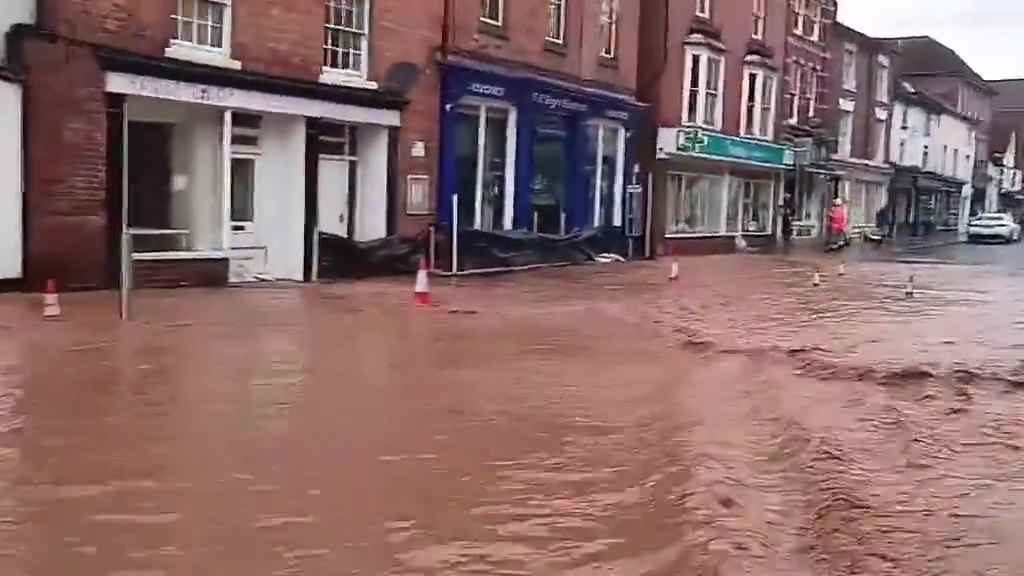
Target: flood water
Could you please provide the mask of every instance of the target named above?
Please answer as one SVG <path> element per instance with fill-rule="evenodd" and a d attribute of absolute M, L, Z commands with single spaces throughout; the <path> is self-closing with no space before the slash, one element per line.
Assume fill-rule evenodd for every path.
<path fill-rule="evenodd" d="M 682 280 L 670 284 L 665 263 L 595 266 L 435 284 L 436 310 L 414 309 L 408 279 L 325 285 L 144 292 L 135 301 L 135 321 L 121 325 L 111 294 L 65 295 L 63 321 L 43 324 L 34 297 L 0 296 L 0 575 L 156 576 L 197 574 L 574 575 L 1014 575 L 1024 573 L 1024 549 L 1016 543 L 1024 521 L 1024 368 L 1024 301 L 1004 271 L 993 267 L 861 263 L 836 277 L 833 264 L 763 255 L 682 260 Z M 915 299 L 904 297 L 904 283 L 915 273 Z M 824 286 L 812 288 L 810 276 L 821 265 Z"/>

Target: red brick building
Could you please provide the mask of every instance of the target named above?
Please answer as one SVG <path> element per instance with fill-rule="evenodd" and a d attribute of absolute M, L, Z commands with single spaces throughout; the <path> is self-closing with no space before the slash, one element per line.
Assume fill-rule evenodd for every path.
<path fill-rule="evenodd" d="M 790 102 L 785 92 L 791 21 L 787 0 L 683 0 L 643 3 L 641 27 L 645 32 L 641 46 L 639 81 L 642 98 L 652 105 L 657 132 L 649 139 L 657 144 L 648 157 L 655 173 L 654 239 L 660 254 L 733 250 L 738 235 L 753 245 L 775 241 L 778 220 L 777 207 L 783 193 L 783 185 L 795 162 L 792 148 L 781 143 Z"/>
<path fill-rule="evenodd" d="M 835 133 L 826 127 L 824 121 L 834 104 L 827 97 L 837 79 L 832 75 L 834 54 L 830 47 L 837 10 L 836 0 L 791 0 L 788 4 L 786 48 L 785 53 L 785 83 L 783 99 L 783 138 L 797 150 L 797 169 L 788 175 L 783 210 L 792 220 L 792 232 L 795 237 L 816 236 L 820 234 L 824 208 L 839 191 L 840 172 L 827 164 L 836 145 Z"/>
<path fill-rule="evenodd" d="M 640 8 L 638 2 L 617 0 L 486 0 L 472 3 L 447 0 L 442 56 L 440 183 L 438 194 L 438 222 L 448 241 L 452 240 L 450 230 L 460 230 L 458 237 L 486 239 L 511 229 L 557 234 L 607 227 L 618 230 L 641 229 L 642 196 L 626 197 L 631 184 L 642 181 L 635 158 L 644 117 L 642 105 L 635 99 Z M 458 241 L 441 243 L 447 266 L 460 271 L 488 265 L 470 258 L 449 258 Z"/>
<path fill-rule="evenodd" d="M 267 0 L 39 0 L 37 25 L 14 30 L 11 67 L 25 78 L 26 172 L 25 262 L 27 286 L 37 287 L 47 278 L 55 278 L 66 288 L 103 288 L 118 283 L 122 230 L 131 230 L 137 280 L 164 285 L 211 284 L 268 277 L 301 280 L 315 276 L 318 231 L 364 240 L 396 233 L 415 234 L 433 221 L 431 191 L 437 176 L 437 94 L 439 80 L 434 61 L 444 27 L 441 6 L 401 0 L 298 0 L 286 3 Z"/>

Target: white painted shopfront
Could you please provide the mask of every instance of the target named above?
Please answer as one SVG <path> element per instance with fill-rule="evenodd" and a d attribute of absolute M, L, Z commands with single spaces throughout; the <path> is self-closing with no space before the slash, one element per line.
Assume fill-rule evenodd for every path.
<path fill-rule="evenodd" d="M 0 116 L 0 280 L 9 280 L 22 278 L 23 248 L 23 167 L 22 144 L 22 89 L 20 84 L 0 79 L 0 108 L 3 112 Z"/>
<path fill-rule="evenodd" d="M 389 128 L 399 126 L 399 112 L 307 98 L 113 72 L 106 75 L 107 92 L 125 95 L 125 212 L 134 241 L 133 260 L 230 259 L 230 281 L 265 279 L 303 280 L 306 240 L 306 175 L 307 118 L 338 127 L 339 132 L 352 135 L 342 154 L 320 156 L 318 186 L 319 221 L 321 229 L 364 241 L 386 235 L 388 146 Z"/>

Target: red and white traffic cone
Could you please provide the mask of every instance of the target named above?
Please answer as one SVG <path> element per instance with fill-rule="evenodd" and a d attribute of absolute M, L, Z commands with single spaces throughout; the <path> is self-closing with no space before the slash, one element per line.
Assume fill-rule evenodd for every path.
<path fill-rule="evenodd" d="M 417 306 L 424 307 L 432 305 L 428 267 L 426 257 L 421 259 L 415 282 L 414 293 L 414 301 Z"/>
<path fill-rule="evenodd" d="M 58 319 L 61 315 L 61 310 L 57 288 L 56 280 L 52 279 L 47 279 L 46 288 L 43 297 L 43 315 L 44 319 Z"/>

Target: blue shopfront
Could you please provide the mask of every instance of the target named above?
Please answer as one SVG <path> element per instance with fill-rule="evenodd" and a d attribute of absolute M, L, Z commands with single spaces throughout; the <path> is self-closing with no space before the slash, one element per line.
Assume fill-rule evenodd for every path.
<path fill-rule="evenodd" d="M 629 216 L 625 191 L 641 179 L 636 167 L 636 135 L 644 108 L 632 98 L 581 88 L 577 89 L 531 77 L 514 76 L 451 65 L 443 67 L 441 182 L 439 190 L 438 213 L 441 229 L 473 229 L 485 231 L 524 230 L 548 234 L 561 234 L 604 226 L 624 227 Z"/>

